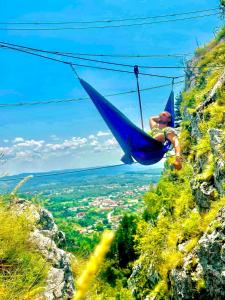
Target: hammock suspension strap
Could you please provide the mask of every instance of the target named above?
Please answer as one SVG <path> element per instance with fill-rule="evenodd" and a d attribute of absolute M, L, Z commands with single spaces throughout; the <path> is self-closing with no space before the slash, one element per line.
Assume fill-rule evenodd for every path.
<path fill-rule="evenodd" d="M 134 73 L 136 77 L 137 87 L 138 97 L 139 101 L 139 105 L 141 120 L 141 126 L 144 131 L 144 124 L 143 120 L 142 105 L 140 92 L 139 81 L 139 70 L 138 65 L 135 65 L 134 68 Z"/>
<path fill-rule="evenodd" d="M 172 81 L 172 92 L 174 89 L 174 82 L 175 78 L 173 76 Z"/>

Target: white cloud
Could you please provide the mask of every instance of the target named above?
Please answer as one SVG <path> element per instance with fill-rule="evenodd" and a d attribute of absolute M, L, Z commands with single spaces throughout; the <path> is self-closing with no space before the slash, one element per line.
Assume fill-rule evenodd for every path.
<path fill-rule="evenodd" d="M 70 138 L 72 139 L 67 139 L 62 142 L 63 143 L 51 144 L 53 143 L 46 144 L 46 147 L 52 150 L 58 150 L 71 149 L 76 149 L 76 148 L 84 146 L 87 142 L 87 138 L 75 137 Z"/>
<path fill-rule="evenodd" d="M 50 136 L 51 139 L 55 141 L 59 141 L 60 139 L 54 134 Z"/>
<path fill-rule="evenodd" d="M 16 137 L 13 141 L 13 143 L 19 143 L 24 141 L 25 140 L 21 137 Z"/>
<path fill-rule="evenodd" d="M 92 140 L 94 141 L 91 141 L 90 145 L 93 146 L 95 146 L 99 144 L 100 143 L 96 140 Z"/>
<path fill-rule="evenodd" d="M 0 147 L 0 153 L 8 154 L 10 150 L 10 147 Z"/>
<path fill-rule="evenodd" d="M 98 131 L 97 134 L 98 137 L 107 136 L 111 135 L 111 133 L 109 132 Z"/>
<path fill-rule="evenodd" d="M 32 153 L 29 151 L 20 151 L 16 153 L 16 158 L 25 158 L 30 157 Z"/>
<path fill-rule="evenodd" d="M 113 139 L 109 139 L 105 141 L 105 145 L 107 146 L 111 146 L 118 145 L 118 144 L 115 138 L 111 138 Z"/>
<path fill-rule="evenodd" d="M 54 135 L 50 137 L 58 142 L 47 142 L 43 140 L 25 139 L 22 137 L 17 137 L 10 142 L 12 143 L 11 147 L 1 147 L 0 150 L 1 151 L 13 157 L 20 158 L 25 158 L 27 154 L 27 156 L 31 157 L 33 152 L 33 157 L 37 157 L 37 153 L 43 156 L 47 155 L 49 156 L 53 155 L 53 152 L 59 152 L 59 156 L 61 153 L 61 156 L 72 154 L 73 151 L 81 151 L 81 148 L 86 151 L 90 151 L 94 146 L 95 150 L 102 151 L 113 148 L 118 145 L 114 138 L 106 139 L 105 138 L 112 134 L 108 132 L 99 131 L 95 134 L 90 135 L 86 138 L 87 137 L 73 137 L 64 140 L 60 142 L 57 136 Z M 98 140 L 99 135 L 101 137 L 101 141 Z"/>
<path fill-rule="evenodd" d="M 65 168 L 69 166 L 74 167 L 73 163 L 74 161 L 82 166 L 82 163 L 87 166 L 92 160 L 92 163 L 101 159 L 102 156 L 106 157 L 112 154 L 119 149 L 118 143 L 112 136 L 110 132 L 99 131 L 86 137 L 73 136 L 69 138 L 62 140 L 55 135 L 50 136 L 49 141 L 43 140 L 28 139 L 21 137 L 16 137 L 8 142 L 6 147 L 0 147 L 0 154 L 2 151 L 7 159 L 7 164 L 6 169 L 8 172 L 7 165 L 10 170 L 20 170 L 19 172 L 26 172 L 31 169 L 39 171 L 46 170 L 46 167 L 53 168 Z"/>
<path fill-rule="evenodd" d="M 28 147 L 32 148 L 37 149 L 41 148 L 45 142 L 42 140 L 37 141 L 32 139 L 30 140 L 24 140 L 21 142 L 16 144 L 14 147 L 18 148 L 20 147 L 24 148 L 22 147 Z"/>

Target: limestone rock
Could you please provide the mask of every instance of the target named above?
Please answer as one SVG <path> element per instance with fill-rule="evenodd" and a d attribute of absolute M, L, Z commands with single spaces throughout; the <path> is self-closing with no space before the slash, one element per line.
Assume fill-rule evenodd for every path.
<path fill-rule="evenodd" d="M 169 276 L 172 288 L 172 299 L 178 300 L 179 299 L 215 299 L 219 300 L 225 299 L 225 206 L 219 212 L 215 220 L 210 225 L 206 233 L 202 236 L 197 245 L 189 254 L 186 258 L 182 267 L 172 270 Z"/>
<path fill-rule="evenodd" d="M 36 298 L 37 300 L 41 299 L 52 300 L 60 300 L 58 299 L 67 300 L 72 299 L 75 291 L 74 285 L 74 281 L 71 269 L 70 262 L 71 256 L 57 246 L 61 244 L 65 241 L 65 237 L 63 232 L 59 231 L 58 227 L 55 223 L 52 214 L 45 209 L 37 206 L 23 199 L 17 199 L 14 204 L 13 208 L 16 212 L 20 214 L 26 211 L 29 215 L 35 221 L 35 225 L 33 229 L 30 234 L 30 239 L 36 246 L 38 250 L 42 255 L 45 259 L 47 264 L 51 266 L 47 276 L 46 285 L 44 292 Z"/>
<path fill-rule="evenodd" d="M 152 265 L 148 266 L 147 271 L 143 271 L 143 269 L 147 270 L 145 265 L 144 267 L 142 262 L 138 262 L 133 268 L 133 269 L 132 273 L 128 281 L 128 286 L 131 291 L 133 296 L 137 299 L 148 299 L 143 297 L 148 297 L 148 292 L 157 284 L 160 279 L 160 277 L 157 273 Z"/>
<path fill-rule="evenodd" d="M 207 210 L 210 208 L 210 204 L 215 198 L 216 190 L 212 182 L 208 182 L 204 181 L 202 182 L 197 179 L 195 179 L 191 181 L 191 184 L 192 192 L 195 198 L 196 203 L 197 203 L 200 210 L 200 211 Z"/>
<path fill-rule="evenodd" d="M 211 147 L 214 158 L 215 171 L 214 172 L 215 186 L 217 187 L 218 191 L 221 195 L 225 195 L 225 132 L 221 130 L 212 128 L 209 131 Z"/>
<path fill-rule="evenodd" d="M 221 75 L 220 77 L 209 93 L 205 101 L 204 101 L 198 106 L 196 110 L 198 111 L 198 112 L 203 110 L 204 108 L 205 107 L 216 100 L 216 94 L 218 90 L 224 86 L 225 86 L 225 70 L 224 70 Z"/>

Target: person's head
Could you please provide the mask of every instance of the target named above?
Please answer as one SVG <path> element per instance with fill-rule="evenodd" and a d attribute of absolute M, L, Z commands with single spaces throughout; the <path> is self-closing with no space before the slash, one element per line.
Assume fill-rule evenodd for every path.
<path fill-rule="evenodd" d="M 171 114 L 169 112 L 165 111 L 164 111 L 160 113 L 159 116 L 159 123 L 162 124 L 168 125 L 170 123 L 171 119 Z"/>

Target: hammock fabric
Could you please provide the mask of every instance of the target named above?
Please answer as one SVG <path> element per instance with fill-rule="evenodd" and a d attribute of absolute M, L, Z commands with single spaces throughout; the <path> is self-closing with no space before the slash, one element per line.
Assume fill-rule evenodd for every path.
<path fill-rule="evenodd" d="M 150 165 L 158 162 L 162 159 L 164 155 L 169 149 L 171 144 L 168 140 L 163 146 L 162 143 L 156 140 L 132 123 L 129 119 L 107 100 L 89 84 L 85 80 L 79 79 L 81 84 L 95 105 L 104 120 L 124 152 L 124 156 L 120 160 L 126 164 L 131 164 L 135 161 L 132 159 L 134 159 L 141 164 L 146 165 Z M 172 116 L 172 120 L 169 126 L 174 127 L 174 94 L 172 90 L 164 110 L 169 112 Z"/>

